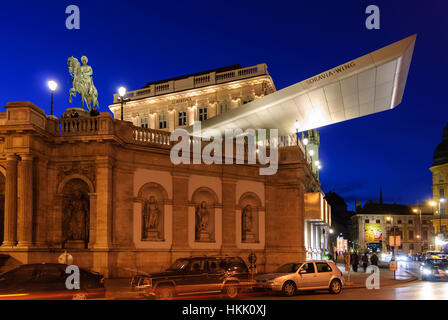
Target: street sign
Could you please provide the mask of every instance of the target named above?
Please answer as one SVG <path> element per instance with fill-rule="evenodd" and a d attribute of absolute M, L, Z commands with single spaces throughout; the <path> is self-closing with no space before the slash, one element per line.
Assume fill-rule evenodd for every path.
<path fill-rule="evenodd" d="M 398 269 L 397 262 L 398 261 L 390 261 L 390 262 L 389 266 L 391 271 L 396 271 Z"/>
<path fill-rule="evenodd" d="M 401 237 L 399 236 L 390 236 L 389 239 L 389 245 L 393 247 L 399 247 L 401 244 Z"/>

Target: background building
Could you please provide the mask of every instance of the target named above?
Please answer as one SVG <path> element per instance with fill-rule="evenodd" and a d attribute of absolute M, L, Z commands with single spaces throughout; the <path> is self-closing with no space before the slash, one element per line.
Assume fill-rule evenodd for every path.
<path fill-rule="evenodd" d="M 401 245 L 397 251 L 401 253 L 418 252 L 430 249 L 432 230 L 431 220 L 433 216 L 429 206 L 424 207 L 395 204 L 387 204 L 370 201 L 360 208 L 357 208 L 354 216 L 352 216 L 354 236 L 353 237 L 358 250 L 362 252 L 368 250 L 387 252 L 391 251 L 389 244 L 389 238 L 392 234 L 392 227 L 398 227 L 398 234 L 401 238 Z"/>
<path fill-rule="evenodd" d="M 448 238 L 447 230 L 448 231 L 447 207 L 448 189 L 448 123 L 443 130 L 442 142 L 435 149 L 433 157 L 433 163 L 430 169 L 433 180 L 433 209 L 435 214 L 432 222 L 434 227 L 434 233 L 439 235 L 439 240 L 444 240 Z M 438 249 L 441 249 L 438 244 Z"/>
<path fill-rule="evenodd" d="M 148 83 L 142 89 L 128 92 L 125 97 L 130 99 L 124 107 L 124 120 L 130 121 L 136 126 L 167 131 L 172 131 L 178 128 L 184 128 L 191 125 L 196 121 L 203 121 L 225 113 L 249 102 L 257 99 L 276 91 L 275 86 L 265 64 L 261 64 L 245 68 L 238 64 L 230 66 L 187 75 Z M 114 115 L 115 119 L 121 119 L 121 108 L 118 94 L 114 94 L 114 104 L 108 107 Z"/>

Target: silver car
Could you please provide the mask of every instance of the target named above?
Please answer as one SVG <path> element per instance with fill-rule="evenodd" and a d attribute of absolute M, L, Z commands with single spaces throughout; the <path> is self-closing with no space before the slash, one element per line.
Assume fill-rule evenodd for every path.
<path fill-rule="evenodd" d="M 314 261 L 308 261 L 304 262 L 288 263 L 279 267 L 275 273 L 264 274 L 256 277 L 256 287 L 281 292 L 287 296 L 291 296 L 295 294 L 297 290 L 311 290 L 326 289 L 335 294 L 341 293 L 344 282 L 344 278 L 342 273 L 333 261 L 319 260 Z"/>

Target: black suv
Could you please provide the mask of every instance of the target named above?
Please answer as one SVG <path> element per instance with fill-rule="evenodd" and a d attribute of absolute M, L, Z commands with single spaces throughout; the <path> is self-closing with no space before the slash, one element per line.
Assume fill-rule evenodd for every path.
<path fill-rule="evenodd" d="M 202 257 L 178 258 L 165 272 L 157 273 L 145 276 L 137 276 L 132 278 L 131 283 L 132 288 L 139 291 L 146 296 L 150 296 L 160 299 L 171 299 L 178 295 L 196 294 L 218 292 L 224 293 L 229 298 L 236 298 L 241 290 L 249 285 L 249 272 L 244 260 L 238 257 L 221 256 L 217 257 Z"/>

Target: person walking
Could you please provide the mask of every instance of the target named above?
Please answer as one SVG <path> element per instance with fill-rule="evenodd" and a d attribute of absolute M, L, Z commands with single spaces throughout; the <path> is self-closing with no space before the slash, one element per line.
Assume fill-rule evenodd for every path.
<path fill-rule="evenodd" d="M 373 252 L 371 257 L 370 259 L 371 265 L 378 266 L 378 258 L 376 254 L 374 253 L 376 252 Z"/>
<path fill-rule="evenodd" d="M 368 265 L 368 257 L 366 251 L 362 257 L 362 261 L 364 270 L 365 273 Z"/>
<path fill-rule="evenodd" d="M 359 263 L 359 257 L 357 253 L 355 252 L 357 251 L 353 252 L 352 256 L 351 257 L 352 267 L 354 272 L 357 272 Z"/>

